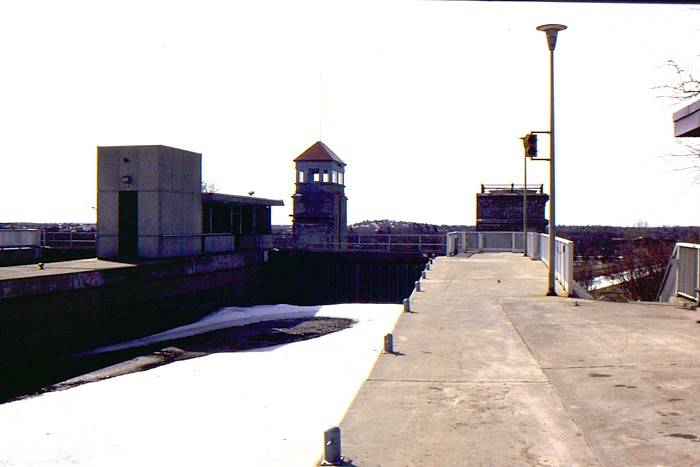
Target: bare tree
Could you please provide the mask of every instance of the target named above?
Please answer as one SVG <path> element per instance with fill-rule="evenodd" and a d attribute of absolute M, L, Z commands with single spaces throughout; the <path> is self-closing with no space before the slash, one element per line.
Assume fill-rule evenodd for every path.
<path fill-rule="evenodd" d="M 574 262 L 574 277 L 577 282 L 588 291 L 591 291 L 596 279 L 600 276 L 605 275 L 605 271 L 599 260 L 595 258 L 587 258 Z"/>
<path fill-rule="evenodd" d="M 656 87 L 655 89 L 663 91 L 659 97 L 666 98 L 675 104 L 685 103 L 694 99 L 700 96 L 700 80 L 694 76 L 693 71 L 680 66 L 675 60 L 668 60 L 666 65 L 673 70 L 675 76 L 674 81 L 670 84 Z M 679 152 L 669 155 L 672 157 L 684 161 L 684 165 L 678 168 L 678 170 L 685 171 L 690 171 L 695 174 L 694 183 L 700 183 L 700 143 L 689 142 L 686 140 L 678 140 L 679 148 Z"/>
<path fill-rule="evenodd" d="M 673 243 L 657 239 L 644 239 L 630 240 L 622 249 L 621 255 L 607 273 L 612 280 L 620 280 L 617 287 L 628 301 L 654 301 L 662 281 L 668 261 L 673 247 Z"/>
<path fill-rule="evenodd" d="M 656 89 L 662 90 L 664 94 L 659 97 L 671 99 L 675 103 L 680 103 L 691 100 L 700 95 L 700 81 L 693 75 L 692 70 L 687 70 L 679 65 L 673 60 L 667 60 L 667 66 L 671 68 L 675 75 L 674 83 L 656 87 Z"/>
<path fill-rule="evenodd" d="M 218 191 L 217 187 L 212 183 L 209 183 L 202 181 L 201 186 L 201 192 L 204 193 L 217 193 Z"/>

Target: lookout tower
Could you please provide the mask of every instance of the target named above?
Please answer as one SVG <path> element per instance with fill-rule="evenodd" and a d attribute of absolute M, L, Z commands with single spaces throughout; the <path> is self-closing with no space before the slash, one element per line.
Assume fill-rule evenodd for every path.
<path fill-rule="evenodd" d="M 293 231 L 297 238 L 301 247 L 311 244 L 330 246 L 340 244 L 346 234 L 347 224 L 347 199 L 344 192 L 344 172 L 346 164 L 327 146 L 323 142 L 317 141 L 294 160 L 296 167 L 296 191 L 293 197 Z"/>

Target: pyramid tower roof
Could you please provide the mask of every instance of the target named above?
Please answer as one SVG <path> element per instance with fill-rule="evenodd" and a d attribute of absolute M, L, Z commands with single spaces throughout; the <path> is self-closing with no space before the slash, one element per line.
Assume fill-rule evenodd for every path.
<path fill-rule="evenodd" d="M 304 161 L 305 162 L 327 162 L 332 161 L 342 165 L 343 166 L 347 166 L 332 150 L 321 141 L 317 141 L 296 158 L 295 157 L 294 162 Z"/>

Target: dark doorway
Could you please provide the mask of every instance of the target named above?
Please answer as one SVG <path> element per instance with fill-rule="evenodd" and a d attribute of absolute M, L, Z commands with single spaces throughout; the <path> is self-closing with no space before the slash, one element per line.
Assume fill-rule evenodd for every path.
<path fill-rule="evenodd" d="M 137 256 L 137 236 L 138 214 L 138 193 L 135 191 L 119 191 L 119 256 Z"/>

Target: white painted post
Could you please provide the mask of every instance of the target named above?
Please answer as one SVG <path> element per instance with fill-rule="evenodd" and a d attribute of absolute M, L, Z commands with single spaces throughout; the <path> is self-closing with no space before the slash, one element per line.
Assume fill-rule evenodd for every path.
<path fill-rule="evenodd" d="M 673 296 L 677 298 L 679 290 L 680 270 L 679 263 L 680 255 L 680 246 L 676 245 L 674 252 L 675 254 L 675 259 L 677 267 L 676 266 L 675 276 L 676 274 L 675 283 L 675 290 Z"/>
<path fill-rule="evenodd" d="M 699 302 L 700 302 L 700 248 L 696 248 L 696 273 L 695 296 L 695 300 Z"/>
<path fill-rule="evenodd" d="M 512 244 L 512 250 L 510 250 L 514 253 L 516 250 L 516 245 L 515 232 L 512 232 L 511 238 Z"/>
<path fill-rule="evenodd" d="M 569 297 L 573 296 L 573 288 L 572 286 L 574 281 L 573 276 L 574 246 L 573 242 L 568 245 L 567 272 L 567 291 Z"/>

